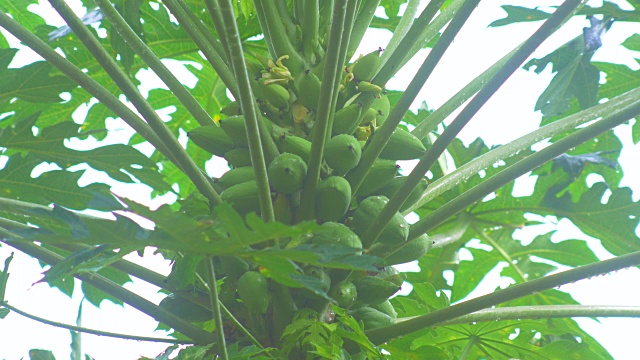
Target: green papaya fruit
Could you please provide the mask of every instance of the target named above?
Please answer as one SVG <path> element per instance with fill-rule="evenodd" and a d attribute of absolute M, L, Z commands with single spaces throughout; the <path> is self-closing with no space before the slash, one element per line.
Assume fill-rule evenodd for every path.
<path fill-rule="evenodd" d="M 362 103 L 353 103 L 335 112 L 332 130 L 333 134 L 345 134 L 349 132 L 349 130 L 356 126 L 360 123 L 362 112 Z"/>
<path fill-rule="evenodd" d="M 260 76 L 261 76 L 262 71 L 264 70 L 264 66 L 258 61 L 251 60 L 249 59 L 245 59 L 247 70 L 250 77 L 253 78 Z"/>
<path fill-rule="evenodd" d="M 376 120 L 378 115 L 378 111 L 371 107 L 365 113 L 361 121 L 360 126 L 367 126 L 372 123 L 376 125 L 375 119 Z"/>
<path fill-rule="evenodd" d="M 221 127 L 228 136 L 236 143 L 243 146 L 248 146 L 247 133 L 244 120 L 244 116 L 239 115 L 226 118 L 219 121 Z"/>
<path fill-rule="evenodd" d="M 363 322 L 364 326 L 364 330 L 369 330 L 386 326 L 392 325 L 396 322 L 394 318 L 380 311 L 370 307 L 361 307 L 349 313 L 356 319 Z"/>
<path fill-rule="evenodd" d="M 232 186 L 248 181 L 255 180 L 255 176 L 253 167 L 249 166 L 245 166 L 232 169 L 223 174 L 216 182 L 223 189 L 227 189 Z"/>
<path fill-rule="evenodd" d="M 366 276 L 362 278 L 354 280 L 353 282 L 356 287 L 358 297 L 358 301 L 364 304 L 376 304 L 384 301 L 401 289 L 399 286 L 392 282 L 382 278 L 373 276 Z"/>
<path fill-rule="evenodd" d="M 362 244 L 360 238 L 344 224 L 335 222 L 325 222 L 320 226 L 312 236 L 309 241 L 311 243 L 323 244 L 324 243 L 335 244 L 335 243 L 354 248 L 362 249 Z"/>
<path fill-rule="evenodd" d="M 347 134 L 341 134 L 333 137 L 328 141 L 325 147 L 325 159 L 328 165 L 339 173 L 343 174 L 355 167 L 360 160 L 362 152 L 358 141 L 354 136 Z"/>
<path fill-rule="evenodd" d="M 273 83 L 268 85 L 263 86 L 262 92 L 265 99 L 275 107 L 279 109 L 282 108 L 288 108 L 289 103 L 290 95 L 287 89 L 283 86 L 277 83 Z"/>
<path fill-rule="evenodd" d="M 350 225 L 356 234 L 361 235 L 368 229 L 373 221 L 388 202 L 388 198 L 381 196 L 371 196 L 361 201 L 354 214 Z M 382 232 L 377 241 L 384 245 L 399 245 L 407 240 L 409 229 L 409 225 L 401 214 L 397 212 Z M 363 243 L 363 247 L 368 248 L 372 243 L 366 239 L 361 239 Z"/>
<path fill-rule="evenodd" d="M 223 201 L 231 203 L 234 209 L 242 215 L 245 215 L 250 212 L 260 213 L 260 209 L 258 197 L 258 190 L 256 180 L 252 180 L 246 182 L 231 186 L 220 194 Z"/>
<path fill-rule="evenodd" d="M 235 142 L 229 137 L 221 127 L 214 125 L 209 126 L 202 126 L 192 130 L 187 133 L 189 139 L 199 147 L 212 154 L 218 156 L 222 156 L 227 152 L 237 147 Z"/>
<path fill-rule="evenodd" d="M 385 266 L 379 273 L 374 276 L 381 278 L 394 283 L 399 287 L 403 285 L 407 277 L 406 274 L 399 272 L 395 267 L 391 266 Z"/>
<path fill-rule="evenodd" d="M 347 180 L 339 176 L 331 176 L 322 181 L 318 184 L 316 196 L 316 218 L 322 221 L 337 221 L 345 215 L 349 208 L 352 196 L 350 184 Z"/>
<path fill-rule="evenodd" d="M 348 307 L 355 303 L 357 296 L 357 291 L 356 287 L 352 282 L 348 281 L 341 281 L 333 286 L 329 294 L 341 307 Z"/>
<path fill-rule="evenodd" d="M 275 158 L 268 166 L 268 176 L 271 186 L 275 191 L 288 194 L 294 193 L 302 189 L 302 188 L 307 171 L 307 166 L 303 159 L 297 155 L 289 153 L 282 153 Z"/>
<path fill-rule="evenodd" d="M 351 67 L 351 71 L 357 80 L 363 80 L 368 81 L 372 79 L 379 69 L 380 63 L 380 54 L 383 50 L 379 48 L 378 50 L 375 50 L 363 56 L 359 57 Z"/>
<path fill-rule="evenodd" d="M 331 279 L 327 273 L 321 267 L 313 266 L 311 267 L 305 271 L 305 274 L 308 275 L 312 276 L 318 279 L 321 284 L 321 289 L 327 293 L 330 289 L 331 283 Z"/>
<path fill-rule="evenodd" d="M 311 148 L 311 142 L 301 137 L 292 135 L 281 135 L 280 149 L 282 153 L 291 153 L 299 156 L 308 164 L 310 156 Z"/>
<path fill-rule="evenodd" d="M 426 233 L 395 248 L 383 258 L 382 264 L 387 265 L 392 265 L 405 263 L 420 259 L 431 249 L 433 243 Z"/>
<path fill-rule="evenodd" d="M 189 301 L 173 294 L 170 294 L 159 303 L 159 307 L 160 307 L 189 322 L 204 322 L 212 319 L 213 315 L 211 310 L 204 308 Z"/>
<path fill-rule="evenodd" d="M 359 82 L 358 82 L 356 87 L 358 91 L 363 92 L 370 92 L 376 94 L 380 94 L 383 90 L 381 87 L 375 84 L 371 83 L 367 81 L 361 81 Z"/>
<path fill-rule="evenodd" d="M 232 101 L 232 102 L 228 104 L 220 110 L 220 114 L 221 113 L 228 116 L 232 116 L 241 115 L 241 111 L 240 104 L 238 101 Z"/>
<path fill-rule="evenodd" d="M 399 168 L 395 161 L 382 159 L 376 159 L 369 172 L 365 177 L 356 193 L 357 196 L 367 196 L 386 185 L 395 178 L 398 172 Z"/>
<path fill-rule="evenodd" d="M 417 202 L 428 187 L 428 183 L 426 178 L 422 178 L 416 187 L 411 193 L 405 202 L 400 209 L 401 212 L 403 212 Z M 385 196 L 390 199 L 391 199 L 398 189 L 403 185 L 407 178 L 401 175 L 400 177 L 396 177 L 383 187 L 377 190 L 372 194 L 377 195 L 381 195 Z"/>
<path fill-rule="evenodd" d="M 321 87 L 321 82 L 318 76 L 309 70 L 306 70 L 300 79 L 298 87 L 299 91 L 298 97 L 298 101 L 304 106 L 308 109 L 316 111 L 318 106 L 318 101 L 320 93 Z"/>
<path fill-rule="evenodd" d="M 232 278 L 238 278 L 242 276 L 246 272 L 249 270 L 249 263 L 241 257 L 237 256 L 219 256 L 220 265 L 221 269 L 224 274 Z"/>
<path fill-rule="evenodd" d="M 383 92 L 374 98 L 371 108 L 375 109 L 377 113 L 376 122 L 376 126 L 380 126 L 384 123 L 388 116 L 390 112 L 390 103 L 388 97 L 385 92 Z"/>
<path fill-rule="evenodd" d="M 229 165 L 235 168 L 238 167 L 242 167 L 251 166 L 252 164 L 250 153 L 248 148 L 238 148 L 230 150 L 224 153 L 224 157 L 227 161 Z"/>
<path fill-rule="evenodd" d="M 177 201 L 180 203 L 180 212 L 191 218 L 198 218 L 207 217 L 211 214 L 211 210 L 209 204 L 208 199 L 198 192 L 193 192 L 188 195 L 186 199 Z"/>
<path fill-rule="evenodd" d="M 370 307 L 379 311 L 393 318 L 393 319 L 397 319 L 398 314 L 397 313 L 397 312 L 389 300 L 384 301 L 374 305 L 371 305 Z"/>
<path fill-rule="evenodd" d="M 257 314 L 266 314 L 269 304 L 269 294 L 267 280 L 263 275 L 255 271 L 246 271 L 238 280 L 237 286 L 238 294 L 250 313 Z"/>
<path fill-rule="evenodd" d="M 363 141 L 365 146 L 367 141 L 371 135 L 372 132 L 370 124 L 366 126 L 361 126 L 357 127 L 354 134 L 356 138 L 359 142 Z M 364 147 L 361 143 L 361 147 L 364 148 Z"/>
<path fill-rule="evenodd" d="M 273 203 L 274 212 L 276 221 L 289 225 L 292 223 L 293 215 L 291 207 L 290 195 L 282 193 L 279 193 Z"/>
<path fill-rule="evenodd" d="M 420 140 L 409 132 L 401 128 L 397 128 L 392 134 L 389 140 L 379 156 L 381 159 L 398 160 L 409 160 L 418 158 L 425 154 L 426 148 Z"/>

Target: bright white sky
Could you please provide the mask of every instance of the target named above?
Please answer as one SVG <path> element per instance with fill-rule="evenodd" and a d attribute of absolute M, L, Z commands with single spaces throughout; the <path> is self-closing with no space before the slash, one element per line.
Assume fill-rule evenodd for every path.
<path fill-rule="evenodd" d="M 537 29 L 540 23 L 512 25 L 504 28 L 487 28 L 488 23 L 504 15 L 498 5 L 518 3 L 511 0 L 482 2 L 453 44 L 413 105 L 418 106 L 424 99 L 431 109 L 442 104 L 459 89 Z M 541 114 L 533 112 L 536 99 L 552 78 L 548 68 L 541 76 L 520 69 L 487 104 L 460 135 L 468 143 L 480 135 L 489 145 L 506 143 L 536 128 Z M 37 261 L 17 252 L 12 265 L 13 271 L 7 288 L 7 297 L 11 304 L 25 311 L 56 321 L 74 324 L 82 294 L 77 290 L 71 299 L 43 284 L 31 285 L 41 278 L 41 269 Z M 41 324 L 12 313 L 2 321 L 0 328 L 0 358 L 9 359 L 27 358 L 29 349 L 36 348 L 53 350 L 57 359 L 69 358 L 70 335 L 68 331 Z M 582 303 L 596 305 L 640 305 L 637 295 L 628 284 L 637 283 L 640 272 L 636 268 L 563 287 Z M 104 301 L 100 309 L 86 303 L 83 308 L 83 326 L 108 331 L 147 336 L 164 337 L 164 333 L 154 332 L 156 321 L 128 306 L 120 307 Z M 585 318 L 578 321 L 609 350 L 616 360 L 631 360 L 637 358 L 636 331 L 640 326 L 640 319 L 602 319 L 599 323 Z M 136 359 L 141 356 L 156 357 L 167 345 L 82 335 L 83 351 L 96 359 Z M 638 63 L 618 45 L 627 37 L 640 29 L 616 23 L 604 38 L 604 45 L 593 59 L 624 63 L 637 70 Z M 625 173 L 622 185 L 633 187 L 636 201 L 640 192 L 640 173 L 633 165 L 640 155 L 640 149 L 631 143 L 630 125 L 625 125 L 616 130 L 625 145 L 620 157 Z M 573 19 L 565 29 L 551 38 L 533 56 L 540 57 L 579 34 L 587 22 Z M 150 201 L 150 189 L 144 186 L 128 186 L 110 181 L 115 193 L 143 202 L 157 205 L 174 199 L 169 196 Z M 599 241 L 585 236 L 569 222 L 564 220 L 559 223 L 557 238 L 585 239 L 601 259 L 612 257 L 600 246 Z M 389 84 L 391 88 L 402 88 L 427 55 L 423 51 Z M 368 34 L 359 52 L 366 53 L 386 44 L 391 34 L 387 32 L 377 31 Z M 139 280 L 125 286 L 152 301 L 159 302 L 163 296 L 157 293 L 157 289 Z M 164 274 L 169 273 L 168 262 L 147 252 L 144 259 L 136 260 Z M 476 296 L 492 291 L 497 285 L 507 285 L 499 276 L 499 268 L 492 273 L 492 277 L 471 295 Z M 122 122 L 109 121 L 109 128 L 123 130 L 109 136 L 105 142 L 120 142 L 131 133 Z M 519 233 L 520 239 L 532 239 L 535 235 L 552 230 L 555 226 L 547 225 Z M 206 168 L 213 176 L 225 171 L 224 163 L 209 163 Z M 35 61 L 37 57 L 25 50 L 14 63 Z M 107 180 L 99 173 L 93 172 L 82 179 L 86 182 Z M 48 4 L 41 2 L 42 6 L 33 9 L 38 13 L 55 14 Z M 0 250 L 0 260 L 4 259 L 14 250 L 4 245 Z M 525 178 L 517 181 L 524 193 L 531 182 Z M 59 26 L 63 24 L 61 19 L 50 17 L 49 23 Z M 547 5 L 557 5 L 561 1 L 547 1 Z"/>

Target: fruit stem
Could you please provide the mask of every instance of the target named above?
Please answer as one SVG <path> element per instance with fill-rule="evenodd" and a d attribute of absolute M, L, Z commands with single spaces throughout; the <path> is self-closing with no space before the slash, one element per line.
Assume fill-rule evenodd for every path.
<path fill-rule="evenodd" d="M 108 279 L 98 274 L 91 272 L 86 273 L 72 275 L 82 281 L 116 298 L 167 325 L 193 340 L 196 344 L 203 345 L 212 343 L 212 338 L 211 334 L 192 324 L 161 308 L 142 297 L 128 290 Z M 31 243 L 20 241 L 3 242 L 49 265 L 54 265 L 64 260 L 63 257 L 49 250 Z"/>
<path fill-rule="evenodd" d="M 383 125 L 374 133 L 370 143 L 364 152 L 360 163 L 352 172 L 351 176 L 353 192 L 357 192 L 369 169 L 382 151 L 395 130 L 436 66 L 448 48 L 479 2 L 479 0 L 468 0 L 460 11 L 455 16 L 421 66 L 413 79 L 391 112 Z M 363 241 L 368 243 L 373 244 L 393 217 L 398 211 L 424 175 L 418 177 L 412 187 L 408 186 L 411 179 L 407 178 L 401 188 L 395 194 L 372 223 L 370 227 L 362 234 Z"/>
<path fill-rule="evenodd" d="M 319 0 L 305 0 L 304 7 L 303 19 L 301 23 L 302 29 L 302 47 L 303 53 L 308 63 L 313 63 L 314 53 L 314 49 L 318 42 L 319 18 Z"/>
<path fill-rule="evenodd" d="M 336 0 L 334 4 L 332 21 L 329 39 L 328 51 L 326 55 L 322 83 L 318 103 L 318 111 L 315 122 L 307 175 L 303 189 L 297 221 L 311 219 L 315 216 L 315 202 L 317 186 L 320 180 L 320 175 L 325 145 L 331 132 L 332 120 L 336 102 L 342 66 L 345 60 L 345 54 L 356 6 L 356 1 Z"/>
<path fill-rule="evenodd" d="M 184 172 L 183 167 L 173 154 L 146 122 L 121 102 L 105 88 L 86 74 L 79 68 L 68 60 L 64 58 L 48 45 L 11 18 L 7 16 L 4 12 L 0 12 L 0 25 L 26 45 L 75 82 L 98 100 L 109 109 L 122 119 L 140 135 L 157 149 L 179 169 Z"/>
<path fill-rule="evenodd" d="M 201 126 L 214 125 L 214 121 L 202 106 L 185 87 L 169 70 L 153 52 L 140 38 L 110 2 L 105 0 L 97 0 L 96 2 L 99 6 L 104 14 L 109 20 L 114 28 L 134 51 L 140 56 L 168 87 L 171 91 Z"/>
<path fill-rule="evenodd" d="M 361 0 L 360 10 L 357 12 L 350 37 L 349 43 L 346 54 L 347 54 L 347 62 L 352 57 L 363 39 L 364 35 L 372 21 L 376 10 L 380 4 L 380 0 Z"/>
<path fill-rule="evenodd" d="M 388 326 L 365 331 L 365 333 L 372 343 L 381 344 L 396 338 L 440 324 L 483 309 L 487 309 L 493 306 L 566 284 L 640 264 L 640 251 L 579 267 L 520 284 L 466 301 L 420 316 Z"/>
<path fill-rule="evenodd" d="M 374 221 L 363 237 L 370 236 L 369 241 L 375 240 L 392 217 L 400 208 L 421 180 L 462 129 L 488 100 L 545 39 L 549 37 L 556 29 L 573 11 L 580 4 L 580 0 L 568 0 L 556 10 L 507 62 L 478 93 L 452 122 L 422 157 L 399 190 L 395 193 Z M 461 15 L 477 4 L 478 0 L 470 0 L 461 10 L 452 21 L 438 43 L 442 40 Z M 397 121 L 390 117 L 396 113 L 397 106 L 382 127 L 383 131 L 389 121 Z"/>
<path fill-rule="evenodd" d="M 166 0 L 162 2 L 170 11 L 172 15 L 176 18 L 181 26 L 187 33 L 203 53 L 217 74 L 230 91 L 235 97 L 237 93 L 237 85 L 232 75 L 231 68 L 225 63 L 224 52 L 222 45 L 217 42 L 212 35 L 208 41 L 206 34 L 210 34 L 209 30 L 205 28 L 201 22 L 181 0 Z"/>
<path fill-rule="evenodd" d="M 261 20 L 261 27 L 267 30 L 269 37 L 265 36 L 265 40 L 273 49 L 276 56 L 272 59 L 277 59 L 287 54 L 290 57 L 284 62 L 294 78 L 298 77 L 303 69 L 306 65 L 304 60 L 296 50 L 288 37 L 275 4 L 274 0 L 255 0 L 254 3 L 256 8 L 256 12 L 260 12 L 259 19 L 263 16 L 264 24 Z"/>
<path fill-rule="evenodd" d="M 615 97 L 606 102 L 581 111 L 546 125 L 522 137 L 488 152 L 461 166 L 453 172 L 444 176 L 433 182 L 418 201 L 404 212 L 405 215 L 420 207 L 457 185 L 475 175 L 481 170 L 490 166 L 497 161 L 505 159 L 521 151 L 542 140 L 563 134 L 586 122 L 611 114 L 620 109 L 627 107 L 640 97 L 640 89 L 635 89 Z"/>
<path fill-rule="evenodd" d="M 214 320 L 216 327 L 215 332 L 218 340 L 216 345 L 222 359 L 224 360 L 228 360 L 228 356 L 223 324 L 220 309 L 220 303 L 216 280 L 215 271 L 213 260 L 213 256 L 207 256 L 205 259 L 207 267 L 208 283 L 210 299 L 210 305 L 213 312 Z"/>
<path fill-rule="evenodd" d="M 63 0 L 49 0 L 53 8 L 62 16 L 65 21 L 105 70 L 126 96 L 147 121 L 150 126 L 173 155 L 185 173 L 204 196 L 208 198 L 210 204 L 215 205 L 223 202 L 219 195 L 213 188 L 206 175 L 202 173 L 171 131 L 162 120 L 147 100 L 140 92 L 133 82 L 91 32 Z"/>
<path fill-rule="evenodd" d="M 259 128 L 258 111 L 251 87 L 241 42 L 241 38 L 237 26 L 232 6 L 229 0 L 207 0 L 215 11 L 217 9 L 223 24 L 217 23 L 216 32 L 225 36 L 224 42 L 228 47 L 227 52 L 232 64 L 233 73 L 238 85 L 239 97 L 238 97 L 244 118 L 249 148 L 257 185 L 261 216 L 265 222 L 270 222 L 275 220 L 270 188 L 267 174 L 267 170 Z"/>
<path fill-rule="evenodd" d="M 553 159 L 574 147 L 639 115 L 640 111 L 640 101 L 636 96 L 636 101 L 627 107 L 616 109 L 614 113 L 591 125 L 575 132 L 555 142 L 551 145 L 509 166 L 500 172 L 460 195 L 422 218 L 410 227 L 409 239 L 414 238 L 432 229 L 456 213 L 479 201 L 487 195 L 544 163 Z"/>

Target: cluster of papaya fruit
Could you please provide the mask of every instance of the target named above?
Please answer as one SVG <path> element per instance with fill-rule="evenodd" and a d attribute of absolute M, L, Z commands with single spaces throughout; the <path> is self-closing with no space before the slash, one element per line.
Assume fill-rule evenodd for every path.
<path fill-rule="evenodd" d="M 324 158 L 315 204 L 315 217 L 321 225 L 318 231 L 303 240 L 311 244 L 338 243 L 381 258 L 377 264 L 382 270 L 375 273 L 332 271 L 315 267 L 304 268 L 305 274 L 317 278 L 326 292 L 341 306 L 346 308 L 369 329 L 392 324 L 397 315 L 388 299 L 399 290 L 404 278 L 391 266 L 419 259 L 431 248 L 431 240 L 425 235 L 407 242 L 409 226 L 400 212 L 396 214 L 375 243 L 360 237 L 406 179 L 399 174 L 397 161 L 416 159 L 426 152 L 425 144 L 403 128 L 397 128 L 357 190 L 353 192 L 347 175 L 358 164 L 372 134 L 387 118 L 391 106 L 384 90 L 370 82 L 379 66 L 381 49 L 363 56 L 345 68 L 330 136 L 324 147 Z M 283 63 L 284 57 L 278 60 L 248 61 L 253 90 L 263 123 L 268 131 L 268 141 L 275 143 L 280 153 L 267 161 L 267 173 L 272 192 L 272 199 L 277 220 L 291 225 L 299 220 L 297 216 L 311 152 L 315 114 L 318 109 L 323 63 L 294 77 Z M 199 127 L 188 133 L 190 140 L 202 149 L 227 160 L 231 169 L 213 182 L 224 201 L 231 203 L 239 213 L 260 212 L 256 180 L 250 156 L 244 118 L 238 103 L 234 101 L 221 110 L 222 118 L 216 125 Z M 223 274 L 232 279 L 233 288 L 229 301 L 242 300 L 253 326 L 260 328 L 260 320 L 276 302 L 266 280 L 252 265 L 240 258 L 234 258 L 235 269 L 221 259 Z M 326 301 L 307 290 L 294 292 L 293 300 L 286 300 L 294 308 L 307 307 L 326 312 Z M 405 210 L 419 199 L 428 184 L 424 178 L 400 210 Z M 369 99 L 364 107 L 361 99 Z"/>

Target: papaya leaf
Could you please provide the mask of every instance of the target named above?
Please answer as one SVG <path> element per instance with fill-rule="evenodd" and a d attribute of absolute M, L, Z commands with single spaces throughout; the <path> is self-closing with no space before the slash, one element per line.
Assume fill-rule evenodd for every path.
<path fill-rule="evenodd" d="M 112 3 L 116 9 L 137 35 L 143 37 L 142 26 L 140 19 L 140 6 L 142 2 L 141 0 L 117 0 Z M 110 34 L 110 39 L 112 46 L 116 51 L 124 68 L 129 72 L 130 71 L 134 61 L 135 52 L 131 48 L 124 40 L 117 31 L 108 24 L 106 27 Z"/>
<path fill-rule="evenodd" d="M 93 149 L 80 151 L 68 148 L 64 144 L 66 139 L 82 136 L 81 126 L 70 121 L 62 122 L 52 126 L 42 129 L 36 137 L 32 129 L 36 122 L 39 114 L 35 114 L 16 123 L 12 127 L 3 129 L 0 133 L 0 143 L 11 150 L 16 151 L 26 152 L 47 162 L 52 162 L 64 169 L 80 164 L 85 163 L 96 170 L 103 171 L 115 180 L 128 183 L 134 183 L 136 179 L 149 184 L 159 191 L 171 191 L 169 185 L 164 182 L 156 164 L 136 149 L 122 144 L 116 144 L 99 147 Z"/>
<path fill-rule="evenodd" d="M 5 297 L 6 287 L 9 275 L 8 269 L 10 264 L 13 259 L 13 253 L 11 253 L 11 255 L 5 259 L 4 264 L 2 271 L 0 271 L 0 302 L 1 302 L 5 301 Z M 5 316 L 1 316 L 0 318 L 2 318 Z"/>
<path fill-rule="evenodd" d="M 572 40 L 541 59 L 534 59 L 525 64 L 524 68 L 529 69 L 535 65 L 537 73 L 541 73 L 550 62 L 553 66 L 553 71 L 557 73 L 547 88 L 541 95 L 536 103 L 535 110 L 541 110 L 544 116 L 554 116 L 564 114 L 569 108 L 570 102 L 573 97 L 577 98 L 581 108 L 585 109 L 596 104 L 598 99 L 599 81 L 599 70 L 591 62 L 592 56 L 602 44 L 600 37 L 612 26 L 613 20 L 609 18 L 602 20 L 589 16 L 591 26 L 583 28 L 583 35 Z"/>
<path fill-rule="evenodd" d="M 0 80 L 0 103 L 16 98 L 33 103 L 37 103 L 62 102 L 61 93 L 70 91 L 76 87 L 75 83 L 65 76 L 56 75 L 49 76 L 53 66 L 45 61 L 37 61 L 16 69 L 10 68 L 3 71 Z"/>
<path fill-rule="evenodd" d="M 47 350 L 35 349 L 31 349 L 30 351 L 29 349 L 29 354 L 30 360 L 55 360 L 55 357 L 51 351 Z"/>
<path fill-rule="evenodd" d="M 488 27 L 498 27 L 508 25 L 514 23 L 535 21 L 546 20 L 550 15 L 550 13 L 540 10 L 536 8 L 531 9 L 526 7 L 509 5 L 504 5 L 500 7 L 507 13 L 506 17 L 492 22 Z"/>
<path fill-rule="evenodd" d="M 43 162 L 34 156 L 30 155 L 23 157 L 19 153 L 10 157 L 4 168 L 0 170 L 0 183 L 1 193 L 4 197 L 48 205 L 53 202 L 69 208 L 79 210 L 90 208 L 102 210 L 113 210 L 122 208 L 110 192 L 108 186 L 104 184 L 93 184 L 83 187 L 78 187 L 78 180 L 83 175 L 83 171 L 72 172 L 61 170 L 48 171 L 35 178 L 31 177 L 31 173 L 36 166 Z"/>
<path fill-rule="evenodd" d="M 123 301 L 108 294 L 82 281 L 81 288 L 86 300 L 98 308 L 103 301 L 106 300 L 118 305 L 124 305 Z M 132 281 L 129 275 L 110 267 L 105 267 L 96 272 L 97 274 L 102 276 L 121 286 L 128 282 Z"/>

